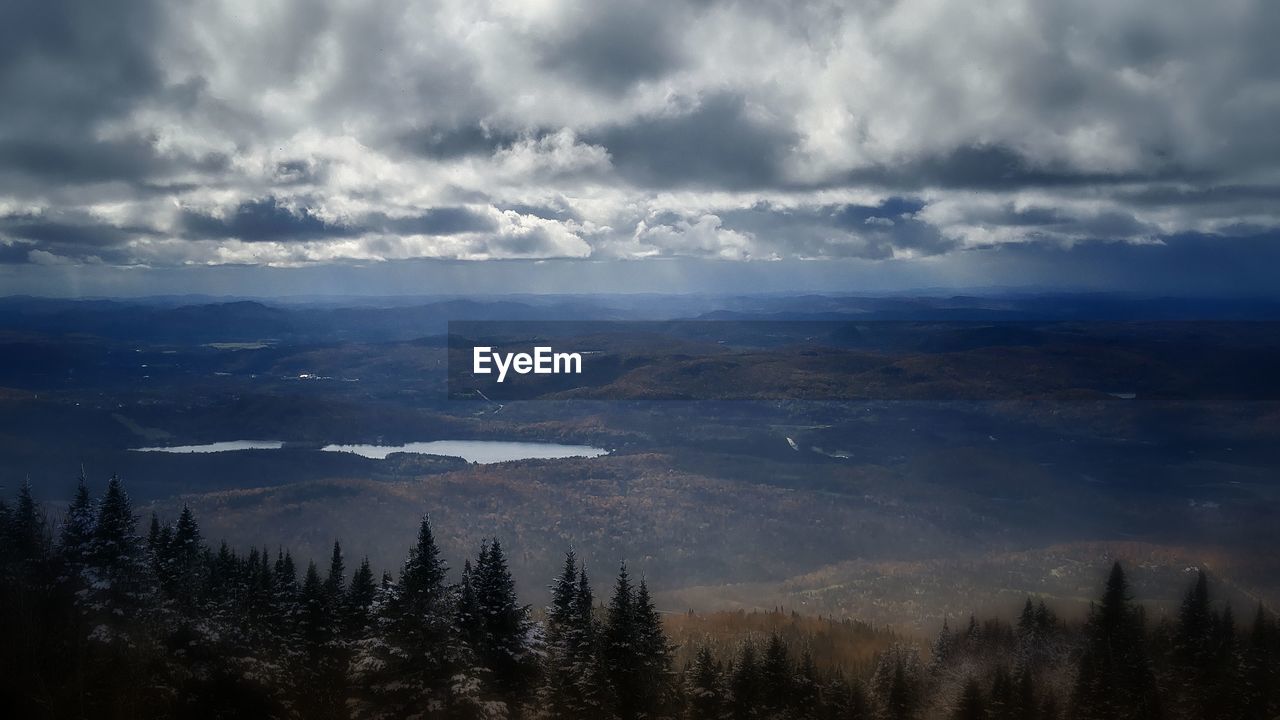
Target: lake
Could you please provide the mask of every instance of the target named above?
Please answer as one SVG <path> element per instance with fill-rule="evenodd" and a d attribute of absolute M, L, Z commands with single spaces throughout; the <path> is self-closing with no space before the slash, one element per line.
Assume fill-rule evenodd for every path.
<path fill-rule="evenodd" d="M 131 451 L 142 452 L 195 453 L 206 453 L 245 450 L 280 449 L 285 444 L 281 441 L 269 441 L 235 440 L 196 445 L 134 448 Z"/>
<path fill-rule="evenodd" d="M 333 452 L 348 452 L 375 459 L 384 459 L 391 453 L 402 452 L 460 457 L 470 462 L 485 464 L 527 459 L 545 459 L 575 457 L 596 457 L 608 454 L 606 449 L 588 446 L 525 442 L 455 440 L 443 440 L 426 442 L 413 442 L 395 446 L 366 444 L 325 446 L 321 450 Z"/>
<path fill-rule="evenodd" d="M 398 445 L 355 444 L 349 445 L 329 444 L 320 449 L 329 452 L 347 452 L 373 459 L 385 459 L 390 453 L 401 452 L 459 457 L 471 462 L 484 464 L 529 459 L 547 459 L 577 457 L 596 457 L 608 454 L 608 450 L 590 446 L 549 443 L 470 440 L 441 440 L 425 442 L 414 442 Z M 237 440 L 195 445 L 133 448 L 134 452 L 207 453 L 246 450 L 270 450 L 283 448 L 284 443 L 279 441 Z"/>

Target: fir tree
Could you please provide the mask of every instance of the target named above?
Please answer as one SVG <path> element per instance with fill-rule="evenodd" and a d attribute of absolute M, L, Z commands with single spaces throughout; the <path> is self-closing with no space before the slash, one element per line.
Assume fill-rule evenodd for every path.
<path fill-rule="evenodd" d="M 611 691 L 613 713 L 623 720 L 632 720 L 639 717 L 641 702 L 641 663 L 634 593 L 626 567 L 624 563 L 620 568 L 606 614 L 601 660 L 608 686 Z"/>
<path fill-rule="evenodd" d="M 8 531 L 5 541 L 12 558 L 20 565 L 30 568 L 43 564 L 47 557 L 48 549 L 47 522 L 43 512 L 33 498 L 29 480 L 24 482 L 19 489 L 16 504 L 9 514 Z"/>
<path fill-rule="evenodd" d="M 880 656 L 871 681 L 873 693 L 882 716 L 890 720 L 907 720 L 916 716 L 920 702 L 919 692 L 921 683 L 919 658 L 915 649 L 900 645 L 893 645 Z M 976 638 L 976 634 L 969 635 Z"/>
<path fill-rule="evenodd" d="M 557 718 L 576 718 L 586 713 L 579 697 L 579 681 L 576 652 L 579 613 L 577 603 L 579 577 L 575 553 L 571 550 L 566 553 L 563 569 L 551 586 L 552 595 L 550 604 L 546 609 L 546 655 L 543 685 L 539 692 L 539 698 L 548 715 Z"/>
<path fill-rule="evenodd" d="M 1019 714 L 1015 702 L 1015 689 L 1007 668 L 1002 665 L 997 668 L 992 683 L 989 700 L 989 713 L 991 720 L 1016 720 Z"/>
<path fill-rule="evenodd" d="M 759 700 L 761 679 L 761 672 L 754 644 L 748 641 L 741 646 L 736 659 L 730 684 L 731 695 L 730 702 L 731 714 L 734 720 L 747 720 L 761 716 Z"/>
<path fill-rule="evenodd" d="M 73 499 L 67 511 L 59 536 L 59 546 L 63 560 L 67 568 L 68 579 L 74 576 L 78 578 L 84 567 L 94 530 L 94 508 L 84 475 L 81 472 Z"/>
<path fill-rule="evenodd" d="M 957 641 L 954 633 L 950 630 L 948 620 L 944 618 L 942 627 L 934 641 L 931 651 L 931 661 L 930 666 L 935 672 L 949 661 L 955 652 Z"/>
<path fill-rule="evenodd" d="M 797 710 L 796 717 L 800 720 L 808 720 L 817 717 L 820 700 L 818 672 L 811 652 L 806 648 L 802 653 L 797 670 L 793 692 L 794 704 Z"/>
<path fill-rule="evenodd" d="M 688 720 L 720 720 L 725 709 L 719 670 L 709 648 L 704 645 L 699 650 L 690 668 L 686 673 L 686 692 L 689 710 L 687 714 Z"/>
<path fill-rule="evenodd" d="M 776 632 L 771 634 L 766 647 L 761 667 L 761 705 L 770 717 L 777 717 L 791 704 L 792 694 L 792 670 L 786 646 Z"/>
<path fill-rule="evenodd" d="M 576 690 L 573 702 L 577 705 L 584 717 L 593 717 L 603 713 L 608 704 L 609 687 L 604 664 L 600 659 L 598 647 L 600 634 L 595 612 L 594 594 L 585 567 L 579 570 L 578 586 L 574 601 L 575 609 L 572 632 L 569 642 L 570 654 L 570 670 Z"/>
<path fill-rule="evenodd" d="M 161 581 L 168 580 L 167 591 L 181 609 L 189 613 L 203 592 L 203 587 L 207 579 L 207 568 L 202 559 L 204 547 L 198 524 L 190 508 L 185 504 L 174 527 L 172 538 L 168 545 L 168 560 L 165 577 Z M 263 554 L 259 561 L 265 561 L 265 549 Z"/>
<path fill-rule="evenodd" d="M 453 670 L 457 647 L 451 595 L 445 583 L 447 568 L 440 556 L 427 518 L 420 523 L 417 541 L 403 564 L 398 582 L 389 585 L 377 630 L 362 642 L 353 664 L 355 680 L 367 689 L 367 696 L 357 699 L 353 709 L 361 717 L 401 717 L 416 714 L 434 717 L 443 715 L 449 709 Z"/>
<path fill-rule="evenodd" d="M 988 720 L 987 706 L 979 683 L 976 678 L 970 678 L 966 682 L 951 714 L 951 720 Z"/>
<path fill-rule="evenodd" d="M 1214 622 L 1206 573 L 1200 570 L 1180 605 L 1173 645 L 1173 663 L 1177 686 L 1181 691 L 1180 705 L 1185 713 L 1193 717 L 1203 717 L 1209 710 L 1210 704 L 1208 681 L 1212 672 Z"/>
<path fill-rule="evenodd" d="M 530 640 L 531 623 L 528 617 L 528 607 L 519 604 L 514 585 L 501 544 L 495 539 L 480 552 L 473 578 L 479 625 L 478 642 L 473 646 L 483 667 L 487 670 L 497 698 L 514 707 L 524 698 L 529 689 L 532 674 Z"/>
<path fill-rule="evenodd" d="M 344 615 L 343 622 L 343 633 L 347 639 L 353 641 L 361 637 L 368 631 L 372 617 L 378 589 L 367 556 L 353 575 L 343 602 Z"/>
<path fill-rule="evenodd" d="M 642 716 L 653 717 L 665 713 L 672 706 L 671 665 L 671 648 L 664 632 L 661 619 L 649 592 L 646 581 L 642 578 L 636 593 L 633 609 L 635 614 L 636 644 L 639 669 L 639 709 Z"/>
<path fill-rule="evenodd" d="M 342 600 L 345 590 L 345 565 L 339 541 L 335 540 L 333 546 L 328 571 L 324 581 L 324 590 L 330 604 L 335 611 Z"/>
<path fill-rule="evenodd" d="M 1277 690 L 1277 684 L 1280 680 L 1277 676 L 1273 643 L 1274 631 L 1263 607 L 1259 602 L 1249 638 L 1243 669 L 1245 692 L 1242 715 L 1247 720 L 1268 720 L 1277 715 L 1277 700 L 1280 696 Z"/>
<path fill-rule="evenodd" d="M 128 496 L 118 478 L 113 476 L 102 499 L 98 503 L 96 519 L 86 558 L 86 577 L 88 590 L 85 600 L 87 608 L 97 623 L 92 637 L 103 642 L 123 641 L 131 642 L 153 596 L 153 578 L 142 538 L 136 532 L 136 519 Z M 122 618 L 135 622 L 114 620 Z"/>
<path fill-rule="evenodd" d="M 1092 608 L 1085 632 L 1085 646 L 1081 656 L 1072 705 L 1072 720 L 1155 720 L 1162 717 L 1150 660 L 1146 652 L 1142 613 L 1132 603 L 1125 574 L 1118 562 L 1113 565 L 1100 603 Z"/>

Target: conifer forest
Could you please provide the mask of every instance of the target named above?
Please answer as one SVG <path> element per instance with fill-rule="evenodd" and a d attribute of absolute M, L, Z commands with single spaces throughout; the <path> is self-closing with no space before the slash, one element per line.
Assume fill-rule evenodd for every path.
<path fill-rule="evenodd" d="M 446 567 L 427 517 L 397 572 L 379 572 L 335 543 L 327 564 L 299 563 L 286 548 L 237 548 L 205 538 L 192 511 L 140 523 L 123 482 L 113 477 L 96 498 L 83 478 L 65 512 L 51 518 L 24 487 L 2 505 L 0 713 L 15 718 L 507 718 L 743 720 L 747 718 L 1021 720 L 1269 720 L 1280 714 L 1280 635 L 1275 618 L 1260 605 L 1244 617 L 1214 599 L 1214 584 L 1204 571 L 1195 572 L 1176 615 L 1156 619 L 1132 600 L 1125 567 L 1115 563 L 1083 623 L 1063 621 L 1043 602 L 1029 597 L 1019 617 L 947 621 L 931 644 L 901 638 L 864 666 L 819 665 L 810 649 L 821 638 L 784 639 L 777 633 L 746 639 L 727 651 L 709 638 L 679 655 L 645 582 L 622 566 L 593 578 L 571 549 L 558 569 L 548 568 L 551 602 L 538 610 L 521 603 L 500 537 L 483 543 L 459 570 Z"/>

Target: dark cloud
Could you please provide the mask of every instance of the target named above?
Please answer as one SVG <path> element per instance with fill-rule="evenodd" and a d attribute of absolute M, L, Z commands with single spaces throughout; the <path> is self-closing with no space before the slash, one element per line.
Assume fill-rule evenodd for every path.
<path fill-rule="evenodd" d="M 498 228 L 492 217 L 474 211 L 464 207 L 441 207 L 429 209 L 422 213 L 414 216 L 398 218 L 386 218 L 381 224 L 381 231 L 397 234 L 416 235 L 450 235 L 468 233 L 495 232 Z"/>
<path fill-rule="evenodd" d="M 1156 165 L 1140 172 L 1126 171 L 1103 172 L 1081 169 L 1063 162 L 1041 162 L 1027 157 L 1022 153 L 1002 145 L 967 145 L 939 154 L 935 153 L 893 164 L 881 164 L 856 170 L 839 179 L 839 184 L 910 190 L 933 188 L 972 190 L 1011 190 L 1034 188 L 1105 186 L 1178 180 L 1194 181 L 1204 179 L 1191 171 L 1164 165 Z"/>
<path fill-rule="evenodd" d="M 104 223 L 87 221 L 79 223 L 53 220 L 27 216 L 16 216 L 0 220 L 0 234 L 22 240 L 32 241 L 42 247 L 47 246 L 65 247 L 70 246 L 80 246 L 91 247 L 117 245 L 123 243 L 143 229 L 137 228 L 123 228 Z"/>
<path fill-rule="evenodd" d="M 545 66 L 554 71 L 565 73 L 575 80 L 611 95 L 623 93 L 639 82 L 656 79 L 678 68 L 684 60 L 680 37 L 682 30 L 683 8 L 674 3 L 662 2 L 637 3 L 620 0 L 586 3 L 582 13 L 566 22 L 562 33 L 540 41 L 540 55 Z"/>
<path fill-rule="evenodd" d="M 182 224 L 187 235 L 198 238 L 232 238 L 247 242 L 305 240 L 325 238 L 345 237 L 356 234 L 357 230 L 347 225 L 329 222 L 319 217 L 309 208 L 292 209 L 282 204 L 274 196 L 241 203 L 229 217 L 223 218 L 198 212 L 186 211 L 182 214 Z"/>
<path fill-rule="evenodd" d="M 516 142 L 522 137 L 521 133 L 497 130 L 484 127 L 478 123 L 474 123 L 455 127 L 439 128 L 416 128 L 400 134 L 396 145 L 410 152 L 438 159 L 455 159 L 471 155 L 491 155 L 495 152 Z"/>
<path fill-rule="evenodd" d="M 9 0 L 0 14 L 0 262 L 179 266 L 224 263 L 279 265 L 424 258 L 588 257 L 600 262 L 643 257 L 896 262 L 926 256 L 932 261 L 1074 267 L 1059 256 L 1154 272 L 1166 261 L 1203 264 L 1214 248 L 1266 258 L 1280 223 L 1280 134 L 1275 131 L 1280 4 L 1243 0 L 1230 13 L 1204 3 L 1170 11 L 1157 0 L 1078 6 L 1014 1 L 971 7 L 926 3 L 634 2 L 562 0 L 497 8 L 486 3 L 284 1 L 251 14 L 221 3 L 179 4 L 147 0 Z M 1137 284 L 1138 279 L 1119 270 L 1095 275 Z"/>
<path fill-rule="evenodd" d="M 163 81 L 154 56 L 155 38 L 160 26 L 159 5 L 148 0 L 101 3 L 90 0 L 17 0 L 0 4 L 0 103 L 5 107 L 0 117 L 0 176 L 31 175 L 45 182 L 137 181 L 161 171 L 166 165 L 146 136 L 99 138 L 96 132 L 101 123 L 122 118 L 140 102 L 159 92 Z"/>
<path fill-rule="evenodd" d="M 10 243 L 0 242 L 0 265 L 8 265 L 27 264 L 30 260 L 29 253 L 32 248 L 28 245 L 24 243 Z"/>
<path fill-rule="evenodd" d="M 907 251 L 926 256 L 941 254 L 956 248 L 956 242 L 943 236 L 936 228 L 915 218 L 913 214 L 923 207 L 923 203 L 910 198 L 891 197 L 876 205 L 858 205 L 852 204 L 794 208 L 781 207 L 768 203 L 758 203 L 749 208 L 722 213 L 720 217 L 726 229 L 752 234 L 765 248 L 772 244 L 778 256 L 795 256 L 807 258 L 848 258 L 881 259 L 894 257 L 896 251 Z"/>
<path fill-rule="evenodd" d="M 782 161 L 798 137 L 783 118 L 752 114 L 744 96 L 728 93 L 716 93 L 705 96 L 674 112 L 644 117 L 583 134 L 584 141 L 606 147 L 618 173 L 630 182 L 649 187 L 688 186 L 740 189 L 763 188 L 782 184 Z"/>

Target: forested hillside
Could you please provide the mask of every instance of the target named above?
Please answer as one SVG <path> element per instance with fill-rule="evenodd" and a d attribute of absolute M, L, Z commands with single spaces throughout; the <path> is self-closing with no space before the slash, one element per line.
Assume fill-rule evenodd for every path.
<path fill-rule="evenodd" d="M 25 487 L 0 508 L 0 654 L 0 714 L 18 718 L 578 718 L 636 720 L 643 718 L 755 718 L 1123 720 L 1189 719 L 1268 720 L 1280 712 L 1280 636 L 1274 618 L 1260 605 L 1250 623 L 1237 624 L 1231 608 L 1214 606 L 1206 573 L 1197 574 L 1176 618 L 1154 621 L 1132 600 L 1124 570 L 1116 563 L 1085 623 L 1066 623 L 1031 598 L 1017 621 L 970 619 L 962 629 L 945 626 L 928 651 L 909 641 L 891 642 L 867 626 L 830 622 L 793 622 L 786 633 L 748 623 L 691 623 L 682 615 L 664 622 L 644 582 L 620 567 L 609 590 L 598 594 L 572 551 L 552 580 L 552 601 L 542 612 L 521 604 L 499 538 L 484 543 L 459 572 L 450 574 L 426 518 L 397 575 L 377 574 L 368 562 L 349 562 L 336 541 L 327 567 L 298 567 L 289 550 L 206 545 L 195 516 L 186 508 L 172 523 L 153 516 L 144 535 L 123 484 L 114 477 L 96 500 L 82 478 L 70 507 L 49 519 Z M 869 662 L 848 646 L 851 637 L 867 644 Z"/>

